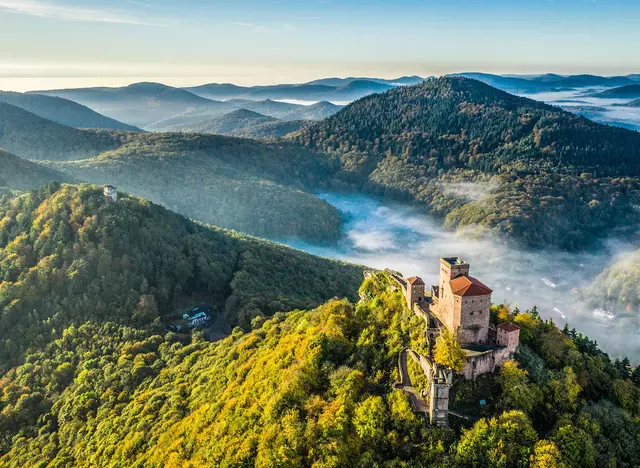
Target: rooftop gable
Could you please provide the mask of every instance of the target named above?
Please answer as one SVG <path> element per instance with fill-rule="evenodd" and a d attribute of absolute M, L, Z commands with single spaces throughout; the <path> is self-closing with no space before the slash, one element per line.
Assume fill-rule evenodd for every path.
<path fill-rule="evenodd" d="M 423 280 L 420 277 L 414 276 L 413 277 L 407 278 L 407 282 L 412 285 L 423 285 L 425 284 Z"/>
<path fill-rule="evenodd" d="M 507 323 L 502 323 L 498 325 L 498 328 L 503 330 L 507 332 L 511 332 L 515 331 L 520 330 L 520 327 L 510 322 L 505 322 Z"/>
<path fill-rule="evenodd" d="M 492 290 L 477 279 L 470 276 L 460 276 L 450 281 L 450 284 L 453 294 L 457 296 L 485 296 L 491 294 Z"/>

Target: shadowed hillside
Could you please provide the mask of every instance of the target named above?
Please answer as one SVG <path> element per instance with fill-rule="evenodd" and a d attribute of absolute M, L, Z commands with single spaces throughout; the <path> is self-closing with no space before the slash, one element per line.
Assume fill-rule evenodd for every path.
<path fill-rule="evenodd" d="M 104 116 L 86 107 L 75 102 L 57 97 L 34 94 L 0 91 L 0 101 L 21 108 L 38 116 L 63 125 L 81 128 L 94 128 L 120 130 L 135 131 L 141 131 L 136 127 L 130 126 Z"/>
<path fill-rule="evenodd" d="M 245 109 L 240 109 L 221 116 L 203 120 L 196 120 L 180 124 L 162 126 L 162 131 L 173 132 L 209 133 L 216 134 L 230 134 L 248 127 L 265 123 L 279 121 L 276 118 L 270 117 Z M 149 129 L 154 130 L 156 126 L 152 124 Z"/>
<path fill-rule="evenodd" d="M 343 217 L 335 208 L 304 190 L 303 180 L 315 173 L 318 177 L 324 169 L 300 158 L 305 152 L 295 148 L 270 146 L 251 141 L 213 136 L 168 134 L 143 135 L 140 140 L 97 158 L 49 165 L 54 168 L 76 178 L 98 184 L 113 184 L 122 189 L 161 204 L 188 217 L 223 227 L 273 239 L 300 238 L 320 243 L 338 240 Z"/>
<path fill-rule="evenodd" d="M 0 102 L 0 146 L 8 151 L 29 159 L 40 160 L 70 160 L 96 156 L 104 151 L 118 147 L 121 143 L 136 134 L 120 133 L 104 131 L 82 130 L 58 124 L 51 121 L 37 116 L 18 107 Z"/>
<path fill-rule="evenodd" d="M 64 182 L 69 181 L 70 177 L 61 173 L 20 158 L 6 151 L 0 150 L 0 187 L 4 187 L 13 190 L 28 190 L 36 188 L 53 181 Z"/>

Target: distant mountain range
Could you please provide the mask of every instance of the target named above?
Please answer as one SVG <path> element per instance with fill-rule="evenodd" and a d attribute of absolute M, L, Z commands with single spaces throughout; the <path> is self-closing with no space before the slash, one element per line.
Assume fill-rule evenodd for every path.
<path fill-rule="evenodd" d="M 385 79 L 365 77 L 332 78 L 327 78 L 315 80 L 306 84 L 331 86 L 338 87 L 346 85 L 354 81 L 366 81 L 384 84 L 396 87 L 397 86 L 406 86 L 418 84 L 424 81 L 425 78 L 418 76 L 406 76 L 393 79 Z"/>
<path fill-rule="evenodd" d="M 598 93 L 593 94 L 592 96 L 601 98 L 614 99 L 636 99 L 640 98 L 640 83 L 636 84 L 631 84 L 606 90 Z"/>
<path fill-rule="evenodd" d="M 158 83 L 137 83 L 125 87 L 117 88 L 90 88 L 38 91 L 37 94 L 60 97 L 80 103 L 89 107 L 100 113 L 110 117 L 136 126 L 143 127 L 178 114 L 193 110 L 210 109 L 227 109 L 226 104 L 212 101 L 195 95 L 182 89 L 168 86 Z"/>
<path fill-rule="evenodd" d="M 320 82 L 300 84 L 287 84 L 264 86 L 243 87 L 226 84 L 208 84 L 184 89 L 204 98 L 216 100 L 243 99 L 261 100 L 266 99 L 278 100 L 327 101 L 351 101 L 373 93 L 379 93 L 392 89 L 395 85 L 369 80 L 347 80 L 336 85 L 319 84 Z M 329 79 L 330 83 L 339 79 Z"/>
<path fill-rule="evenodd" d="M 452 76 L 459 76 L 478 80 L 497 88 L 515 94 L 529 94 L 589 87 L 615 87 L 633 84 L 637 79 L 635 75 L 612 77 L 607 77 L 592 75 L 572 75 L 566 76 L 554 74 L 534 75 L 530 76 L 518 75 L 498 75 L 483 73 L 476 73 L 467 72 L 449 75 Z"/>
<path fill-rule="evenodd" d="M 276 101 L 271 98 L 277 95 L 287 95 L 284 90 L 280 93 L 256 92 L 250 96 L 245 93 L 236 93 L 233 98 L 225 101 L 214 100 L 194 94 L 188 90 L 170 87 L 159 83 L 139 83 L 119 88 L 89 88 L 40 91 L 28 94 L 25 96 L 53 96 L 77 102 L 107 116 L 153 131 L 162 131 L 176 125 L 191 124 L 198 121 L 223 115 L 242 108 L 250 110 L 283 120 L 316 120 L 325 118 L 343 107 L 324 101 L 308 106 Z M 353 82 L 344 86 L 341 96 L 346 100 L 375 92 L 387 90 L 390 86 L 374 83 Z M 253 100 L 262 96 L 261 100 Z M 316 93 L 317 98 L 323 97 Z M 228 85 L 221 85 L 226 89 Z"/>
<path fill-rule="evenodd" d="M 310 122 L 303 120 L 285 121 L 245 109 L 239 109 L 224 115 L 201 120 L 191 120 L 181 123 L 160 127 L 154 126 L 153 129 L 162 128 L 163 131 L 174 132 L 203 133 L 240 136 L 254 138 L 277 138 L 298 130 Z"/>
<path fill-rule="evenodd" d="M 245 109 L 282 120 L 320 120 L 332 115 L 342 108 L 335 103 L 347 103 L 372 94 L 379 94 L 398 87 L 409 86 L 424 82 L 424 78 L 417 76 L 408 76 L 391 79 L 348 77 L 344 78 L 326 78 L 300 84 L 284 84 L 246 87 L 228 83 L 212 83 L 193 87 L 177 88 L 158 83 L 142 82 L 119 88 L 106 87 L 36 91 L 23 96 L 38 94 L 63 98 L 83 105 L 118 122 L 86 118 L 68 118 L 59 122 L 73 126 L 109 128 L 132 130 L 132 126 L 143 128 L 150 131 L 164 131 L 178 125 L 189 127 L 198 121 L 209 120 L 240 109 Z M 476 79 L 499 89 L 515 94 L 529 94 L 592 87 L 610 88 L 638 84 L 640 75 L 609 77 L 590 75 L 577 75 L 565 76 L 554 74 L 532 75 L 498 75 L 483 73 L 462 73 L 453 75 Z M 57 121 L 59 112 L 49 112 L 41 116 Z M 313 106 L 301 106 L 300 102 L 315 102 Z M 24 109 L 36 111 L 36 106 L 27 107 L 24 103 Z"/>
<path fill-rule="evenodd" d="M 110 129 L 132 131 L 140 131 L 139 128 L 129 125 L 123 123 L 100 114 L 89 108 L 74 101 L 58 97 L 35 94 L 0 91 L 0 103 L 10 104 L 21 108 L 41 117 L 63 125 L 80 128 Z"/>

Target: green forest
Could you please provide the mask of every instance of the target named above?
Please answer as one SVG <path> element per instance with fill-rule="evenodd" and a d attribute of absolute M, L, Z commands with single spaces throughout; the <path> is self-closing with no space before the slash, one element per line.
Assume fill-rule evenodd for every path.
<path fill-rule="evenodd" d="M 360 99 L 325 120 L 304 127 L 283 139 L 267 142 L 210 135 L 171 133 L 148 134 L 112 131 L 86 131 L 59 125 L 7 104 L 0 106 L 0 144 L 19 156 L 39 161 L 76 179 L 92 183 L 112 183 L 195 219 L 274 239 L 297 237 L 316 242 L 335 240 L 341 220 L 337 212 L 311 194 L 316 190 L 355 191 L 414 205 L 440 218 L 447 227 L 475 235 L 493 234 L 527 247 L 584 250 L 608 235 L 626 235 L 640 219 L 640 135 L 636 132 L 599 124 L 539 102 L 507 94 L 473 79 L 441 78 Z M 453 184 L 481 185 L 491 181 L 491 189 L 478 199 L 461 196 L 448 189 Z"/>
<path fill-rule="evenodd" d="M 626 256 L 605 269 L 601 274 L 596 277 L 584 292 L 586 299 L 595 305 L 616 310 L 623 310 L 632 311 L 637 310 L 640 305 L 640 250 Z"/>
<path fill-rule="evenodd" d="M 343 218 L 338 210 L 304 189 L 314 184 L 314 177 L 318 177 L 328 169 L 303 157 L 306 152 L 295 151 L 288 145 L 276 149 L 253 141 L 216 136 L 164 134 L 144 135 L 115 151 L 104 153 L 100 157 L 76 161 L 45 163 L 50 167 L 70 177 L 99 184 L 113 184 L 125 191 L 160 204 L 185 216 L 218 226 L 272 239 L 299 238 L 318 243 L 335 241 L 340 236 Z"/>
<path fill-rule="evenodd" d="M 15 106 L 0 103 L 0 145 L 20 156 L 39 164 L 11 162 L 16 181 L 0 176 L 0 186 L 24 190 L 24 185 L 16 182 L 33 177 L 27 188 L 33 188 L 47 181 L 83 181 L 92 183 L 116 185 L 126 191 L 158 203 L 185 216 L 226 228 L 272 239 L 298 238 L 319 243 L 335 241 L 339 237 L 343 219 L 337 210 L 311 193 L 333 170 L 326 161 L 314 159 L 308 150 L 287 143 L 269 144 L 251 140 L 210 135 L 170 133 L 158 134 L 83 130 L 64 126 L 39 117 Z"/>
<path fill-rule="evenodd" d="M 460 78 L 431 79 L 420 85 L 395 89 L 383 94 L 362 98 L 331 117 L 291 136 L 294 141 L 329 157 L 340 168 L 333 180 L 335 188 L 370 192 L 388 198 L 416 204 L 445 219 L 448 227 L 497 233 L 529 247 L 554 246 L 577 251 L 612 231 L 623 231 L 639 221 L 640 215 L 635 207 L 640 200 L 640 133 L 601 125 L 545 104 L 505 93 L 475 80 Z M 482 182 L 494 177 L 497 186 L 481 200 L 471 200 L 447 194 L 446 187 L 451 182 Z"/>
<path fill-rule="evenodd" d="M 24 361 L 0 379 L 0 466 L 143 466 L 147 467 L 246 466 L 323 466 L 558 467 L 635 466 L 640 452 L 640 369 L 631 369 L 627 362 L 612 362 L 594 343 L 573 330 L 560 330 L 550 321 L 542 322 L 535 309 L 526 313 L 495 306 L 492 321 L 514 321 L 522 328 L 520 353 L 494 375 L 486 375 L 473 382 L 457 379 L 452 390 L 454 408 L 472 416 L 473 420 L 444 429 L 427 427 L 423 418 L 414 413 L 405 394 L 391 387 L 397 376 L 397 355 L 410 341 L 415 323 L 400 294 L 388 289 L 388 278 L 382 272 L 366 280 L 360 289 L 361 302 L 334 299 L 313 310 L 300 310 L 253 318 L 250 330 L 235 329 L 229 337 L 212 344 L 196 333 L 188 343 L 174 335 L 138 325 L 100 319 L 66 326 L 49 343 L 26 354 Z M 486 399 L 487 405 L 478 406 L 479 399 Z"/>
<path fill-rule="evenodd" d="M 232 324 L 247 328 L 254 317 L 292 309 L 313 307 L 335 296 L 353 298 L 363 275 L 360 267 L 314 257 L 281 245 L 193 222 L 149 202 L 123 194 L 117 203 L 107 202 L 98 187 L 87 185 L 62 185 L 53 183 L 7 202 L 0 209 L 0 368 L 0 372 L 22 362 L 29 350 L 44 348 L 70 325 L 93 321 L 99 324 L 105 321 L 163 329 L 163 317 L 181 315 L 197 301 L 207 301 Z"/>

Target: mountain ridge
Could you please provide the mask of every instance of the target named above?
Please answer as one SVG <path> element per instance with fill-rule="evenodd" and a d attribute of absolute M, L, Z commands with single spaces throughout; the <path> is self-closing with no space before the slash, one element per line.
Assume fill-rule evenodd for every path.
<path fill-rule="evenodd" d="M 123 141 L 134 137 L 134 133 L 103 130 L 90 130 L 78 129 L 59 124 L 40 117 L 16 106 L 0 102 L 0 145 L 10 152 L 32 160 L 55 159 L 61 160 L 78 159 L 95 156 L 107 150 L 117 148 Z"/>
<path fill-rule="evenodd" d="M 19 107 L 38 116 L 60 124 L 78 128 L 91 129 L 97 128 L 111 130 L 123 130 L 137 132 L 141 131 L 141 129 L 123 123 L 100 114 L 87 107 L 70 100 L 62 98 L 35 94 L 0 91 L 0 101 L 9 104 Z"/>

